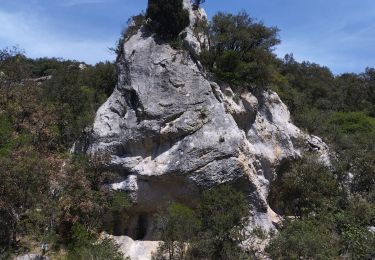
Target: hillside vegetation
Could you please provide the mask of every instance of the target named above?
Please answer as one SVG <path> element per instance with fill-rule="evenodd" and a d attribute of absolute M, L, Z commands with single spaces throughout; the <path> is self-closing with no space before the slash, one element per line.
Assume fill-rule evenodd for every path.
<path fill-rule="evenodd" d="M 375 257 L 375 234 L 369 230 L 375 225 L 375 69 L 369 67 L 361 74 L 349 73 L 335 75 L 327 68 L 311 62 L 297 62 L 291 54 L 280 60 L 272 50 L 279 42 L 276 26 L 270 28 L 245 13 L 236 14 L 218 13 L 210 22 L 196 25 L 197 31 L 209 33 L 210 49 L 201 54 L 200 60 L 205 70 L 215 81 L 229 83 L 238 93 L 244 88 L 251 90 L 256 86 L 276 91 L 289 108 L 295 124 L 309 133 L 320 136 L 332 149 L 332 167 L 328 168 L 320 164 L 315 157 L 306 156 L 282 169 L 273 184 L 269 200 L 275 211 L 286 216 L 277 234 L 271 234 L 270 244 L 265 251 L 274 259 L 371 259 Z M 111 240 L 99 238 L 102 231 L 113 232 L 115 222 L 125 215 L 132 202 L 125 194 L 111 191 L 104 185 L 117 178 L 116 174 L 97 167 L 104 158 L 89 159 L 69 154 L 69 150 L 85 128 L 92 124 L 96 110 L 111 94 L 117 82 L 116 65 L 110 62 L 100 63 L 93 66 L 74 61 L 51 58 L 30 59 L 17 48 L 4 48 L 0 54 L 0 259 L 7 259 L 11 256 L 39 248 L 41 242 L 48 242 L 50 256 L 71 259 L 123 259 L 116 246 Z M 164 242 L 155 258 L 162 259 L 165 251 L 175 259 L 252 259 L 256 252 L 241 252 L 236 245 L 244 238 L 239 230 L 246 212 L 242 194 L 224 186 L 203 193 L 200 207 L 193 209 L 171 202 L 171 207 L 160 213 L 161 231 Z M 145 15 L 141 15 L 123 32 L 126 39 L 145 22 Z M 183 20 L 168 32 L 162 31 L 171 43 L 187 21 Z M 162 21 L 152 26 L 157 34 L 164 29 Z M 158 9 L 154 6 L 146 12 L 151 19 Z M 189 249 L 185 248 L 185 242 L 192 245 Z M 179 13 L 182 19 L 186 19 L 185 13 Z M 264 237 L 261 230 L 257 237 Z"/>

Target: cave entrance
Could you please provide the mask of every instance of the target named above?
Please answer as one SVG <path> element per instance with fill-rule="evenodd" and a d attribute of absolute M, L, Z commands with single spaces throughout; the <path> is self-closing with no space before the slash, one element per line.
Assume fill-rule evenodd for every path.
<path fill-rule="evenodd" d="M 138 219 L 136 227 L 134 232 L 135 237 L 133 238 L 136 240 L 142 240 L 146 237 L 149 225 L 147 216 L 145 215 L 147 214 L 140 214 L 138 217 Z"/>
<path fill-rule="evenodd" d="M 107 225 L 113 227 L 112 231 L 108 232 L 116 236 L 128 236 L 135 240 L 142 240 L 146 239 L 146 237 L 150 235 L 151 225 L 152 220 L 150 218 L 146 213 L 137 213 L 130 216 L 122 215 L 115 216 L 112 220 L 112 224 Z"/>
<path fill-rule="evenodd" d="M 120 236 L 128 236 L 132 238 L 134 240 L 143 240 L 150 236 L 151 224 L 152 220 L 151 220 L 149 215 L 145 213 L 139 213 L 134 215 L 133 215 L 126 219 L 126 224 L 123 228 L 122 226 L 122 230 L 121 234 L 117 234 Z"/>

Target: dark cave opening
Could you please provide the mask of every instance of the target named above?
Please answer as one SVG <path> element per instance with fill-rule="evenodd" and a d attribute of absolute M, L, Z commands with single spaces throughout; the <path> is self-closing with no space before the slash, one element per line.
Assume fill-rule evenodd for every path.
<path fill-rule="evenodd" d="M 105 225 L 105 230 L 110 234 L 116 236 L 128 236 L 135 240 L 144 240 L 147 236 L 149 232 L 150 226 L 150 216 L 143 212 L 134 212 L 129 214 L 129 212 L 120 212 L 122 213 L 112 214 L 108 215 L 105 220 L 106 224 Z"/>
<path fill-rule="evenodd" d="M 144 214 L 140 214 L 138 217 L 137 225 L 136 226 L 134 239 L 137 240 L 141 240 L 145 238 L 147 234 L 148 226 L 148 219 L 146 215 Z"/>
<path fill-rule="evenodd" d="M 130 104 L 132 108 L 136 111 L 138 107 L 139 103 L 139 98 L 137 93 L 133 88 L 130 92 Z"/>

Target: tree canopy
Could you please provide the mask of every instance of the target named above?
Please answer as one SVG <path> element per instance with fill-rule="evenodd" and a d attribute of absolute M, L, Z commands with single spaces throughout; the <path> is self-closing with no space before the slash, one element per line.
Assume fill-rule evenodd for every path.
<path fill-rule="evenodd" d="M 188 10 L 184 9 L 182 0 L 149 0 L 147 9 L 146 14 L 146 18 L 150 19 L 150 29 L 159 35 L 164 38 L 174 38 L 178 36 L 178 34 L 190 24 L 189 15 Z"/>
<path fill-rule="evenodd" d="M 272 51 L 274 46 L 280 42 L 277 35 L 278 31 L 277 27 L 267 27 L 262 23 L 251 18 L 244 10 L 236 15 L 224 13 L 220 12 L 213 17 L 209 27 L 210 48 L 208 53 L 203 53 L 203 61 L 210 71 L 211 69 L 219 79 L 234 85 L 247 85 L 256 84 L 266 86 L 272 82 L 277 74 L 275 63 L 276 58 Z"/>

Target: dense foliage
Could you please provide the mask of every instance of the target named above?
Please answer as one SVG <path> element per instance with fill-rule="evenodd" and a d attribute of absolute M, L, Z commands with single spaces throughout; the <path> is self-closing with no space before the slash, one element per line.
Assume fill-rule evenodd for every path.
<path fill-rule="evenodd" d="M 273 188 L 269 196 L 269 200 L 274 210 L 283 215 L 294 216 L 300 218 L 306 218 L 312 213 L 319 213 L 325 210 L 330 210 L 335 204 L 338 198 L 339 192 L 339 186 L 335 176 L 331 173 L 329 168 L 320 162 L 316 157 L 309 155 L 293 163 L 286 169 L 279 173 L 278 178 L 273 184 Z"/>
<path fill-rule="evenodd" d="M 97 234 L 89 231 L 83 226 L 78 224 L 72 228 L 72 239 L 70 245 L 71 249 L 67 256 L 67 260 L 88 259 L 95 259 L 99 260 L 103 259 L 117 260 L 121 260 L 125 259 L 123 254 L 119 252 L 119 246 L 109 238 L 98 239 Z"/>
<path fill-rule="evenodd" d="M 160 246 L 159 251 L 153 258 L 156 260 L 163 259 L 247 259 L 250 257 L 239 248 L 239 243 L 245 240 L 248 237 L 243 233 L 243 229 L 247 223 L 247 218 L 249 211 L 248 203 L 243 193 L 227 185 L 223 185 L 203 192 L 201 196 L 200 204 L 195 211 L 180 204 L 173 204 L 168 208 L 166 212 L 161 213 L 159 225 L 164 243 Z"/>
<path fill-rule="evenodd" d="M 272 51 L 274 46 L 280 42 L 277 35 L 278 31 L 277 27 L 267 27 L 262 23 L 255 20 L 249 16 L 246 12 L 242 11 L 236 15 L 218 12 L 212 19 L 207 30 L 210 43 L 209 50 L 202 53 L 202 60 L 208 70 L 213 72 L 218 79 L 234 85 L 241 85 L 250 86 L 255 84 L 265 86 L 275 81 L 278 74 L 276 67 L 276 58 Z"/>
<path fill-rule="evenodd" d="M 285 222 L 281 232 L 272 241 L 270 248 L 271 255 L 275 258 L 304 258 L 323 259 L 341 257 L 356 259 L 370 259 L 374 257 L 375 235 L 367 230 L 374 225 L 375 217 L 374 213 L 375 203 L 375 122 L 374 113 L 375 103 L 374 94 L 375 86 L 374 69 L 366 69 L 365 73 L 357 74 L 351 73 L 335 76 L 328 68 L 307 62 L 299 63 L 293 59 L 293 55 L 287 55 L 278 67 L 283 78 L 279 85 L 273 87 L 287 104 L 290 110 L 295 123 L 309 133 L 321 136 L 330 146 L 333 152 L 331 160 L 333 164 L 333 169 L 326 169 L 310 159 L 306 158 L 291 165 L 283 172 L 275 182 L 271 194 L 271 201 L 275 202 L 274 207 L 281 213 L 296 216 L 302 219 L 291 222 Z M 330 241 L 328 246 L 321 241 Z M 304 237 L 299 234 L 303 231 Z"/>
<path fill-rule="evenodd" d="M 111 92 L 116 82 L 116 70 L 112 63 L 100 63 L 94 66 L 85 65 L 74 61 L 66 61 L 54 59 L 29 59 L 17 49 L 5 49 L 0 52 L 0 177 L 0 255 L 5 255 L 9 250 L 21 253 L 25 250 L 38 248 L 40 243 L 45 242 L 49 243 L 51 249 L 56 250 L 62 246 L 70 246 L 75 226 L 80 225 L 88 232 L 92 232 L 107 228 L 103 222 L 105 216 L 112 212 L 115 216 L 114 204 L 118 209 L 119 200 L 117 195 L 103 189 L 102 183 L 111 178 L 111 174 L 103 172 L 97 167 L 99 158 L 89 162 L 84 158 L 74 157 L 65 154 L 85 127 L 91 124 L 96 110 Z M 112 247 L 111 242 L 103 239 L 101 252 L 107 247 Z M 83 257 L 73 259 L 88 259 Z"/>
<path fill-rule="evenodd" d="M 148 0 L 148 7 L 146 13 L 146 18 L 150 19 L 150 29 L 159 35 L 164 38 L 173 38 L 177 36 L 184 29 L 190 24 L 189 15 L 188 10 L 184 9 L 183 0 Z"/>

